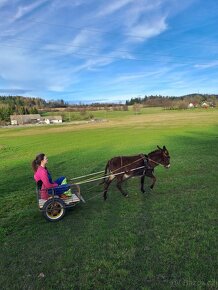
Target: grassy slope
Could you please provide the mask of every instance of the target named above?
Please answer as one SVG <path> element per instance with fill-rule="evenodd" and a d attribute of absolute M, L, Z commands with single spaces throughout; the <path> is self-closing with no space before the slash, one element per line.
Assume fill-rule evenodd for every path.
<path fill-rule="evenodd" d="M 215 287 L 216 263 L 215 247 L 216 235 L 215 231 L 217 179 L 215 175 L 217 170 L 217 110 L 210 111 L 160 112 L 155 114 L 147 109 L 142 115 L 136 116 L 129 114 L 128 118 L 114 117 L 107 123 L 77 126 L 57 126 L 36 128 L 8 129 L 0 129 L 1 179 L 0 191 L 1 199 L 1 239 L 2 243 L 0 262 L 1 269 L 0 280 L 5 289 L 124 289 L 168 289 L 173 286 L 204 289 L 205 285 Z M 71 177 L 102 170 L 109 158 L 116 155 L 148 152 L 154 149 L 157 144 L 161 145 L 165 144 L 170 150 L 172 161 L 172 168 L 168 171 L 161 168 L 156 168 L 157 184 L 153 192 L 142 195 L 139 191 L 138 179 L 131 179 L 126 186 L 129 192 L 130 198 L 125 200 L 113 185 L 109 192 L 109 198 L 106 203 L 99 196 L 69 211 L 62 221 L 54 224 L 46 222 L 37 210 L 34 194 L 34 185 L 30 168 L 30 163 L 36 153 L 44 151 L 49 157 L 49 168 L 54 178 L 61 174 Z M 82 185 L 82 191 L 87 199 L 101 193 L 101 186 Z M 45 273 L 44 279 L 37 276 L 41 273 Z"/>

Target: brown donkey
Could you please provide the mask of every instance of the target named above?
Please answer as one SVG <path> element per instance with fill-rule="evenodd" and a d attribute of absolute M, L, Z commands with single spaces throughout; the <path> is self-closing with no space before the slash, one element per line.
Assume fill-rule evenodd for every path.
<path fill-rule="evenodd" d="M 126 198 L 129 195 L 123 189 L 121 185 L 126 180 L 132 177 L 141 177 L 141 190 L 143 193 L 145 192 L 144 187 L 144 182 L 145 176 L 149 177 L 153 180 L 150 187 L 152 190 L 156 182 L 156 178 L 153 173 L 156 166 L 161 165 L 166 168 L 170 168 L 170 158 L 169 153 L 165 146 L 161 147 L 157 146 L 158 149 L 149 153 L 148 155 L 142 154 L 131 156 L 123 156 L 115 157 L 109 160 L 105 168 L 105 175 L 103 183 L 104 183 L 104 200 L 108 199 L 107 198 L 107 192 L 110 185 L 115 178 L 117 182 L 117 187 Z"/>

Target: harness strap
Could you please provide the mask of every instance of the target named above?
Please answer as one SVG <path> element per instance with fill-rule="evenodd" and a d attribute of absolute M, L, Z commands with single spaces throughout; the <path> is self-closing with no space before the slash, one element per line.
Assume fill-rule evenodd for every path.
<path fill-rule="evenodd" d="M 148 162 L 150 161 L 158 165 L 164 166 L 164 165 L 148 157 L 150 156 L 143 154 L 139 155 L 142 156 L 142 157 L 145 163 L 146 161 L 148 169 L 152 169 L 154 168 L 150 168 Z M 146 164 L 145 165 L 146 167 Z"/>
<path fill-rule="evenodd" d="M 111 174 L 113 174 L 124 167 L 128 166 L 137 162 L 143 158 L 141 156 L 140 158 L 136 160 L 133 162 L 127 163 L 129 164 L 124 165 L 119 168 L 118 168 L 115 170 L 111 171 Z M 121 159 L 121 156 L 120 157 Z"/>
<path fill-rule="evenodd" d="M 139 155 L 141 156 L 144 162 L 144 166 L 143 175 L 145 175 L 146 171 L 150 169 L 151 170 L 153 170 L 153 168 L 149 167 L 149 166 L 148 162 L 149 164 L 148 156 L 144 154 Z"/>
<path fill-rule="evenodd" d="M 164 165 L 158 162 L 153 160 L 154 159 L 150 159 L 148 156 L 148 160 L 158 165 L 160 165 L 164 166 Z"/>
<path fill-rule="evenodd" d="M 121 162 L 121 169 L 123 167 L 123 163 L 122 156 L 120 156 Z"/>

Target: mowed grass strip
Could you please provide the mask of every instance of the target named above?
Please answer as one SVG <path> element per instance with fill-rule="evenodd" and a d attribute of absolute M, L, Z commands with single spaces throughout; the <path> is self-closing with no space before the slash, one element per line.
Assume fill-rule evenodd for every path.
<path fill-rule="evenodd" d="M 217 145 L 218 141 L 216 111 L 172 112 L 137 116 L 122 121 L 114 120 L 110 128 L 110 122 L 88 127 L 84 126 L 43 127 L 39 135 L 39 128 L 0 130 L 1 158 L 0 168 L 2 182 L 0 186 L 1 202 L 0 222 L 1 224 L 0 281 L 4 289 L 168 289 L 175 287 L 182 289 L 203 289 L 207 288 L 216 289 L 217 285 L 216 278 L 217 261 L 216 256 L 216 243 L 217 230 L 216 226 L 217 192 Z M 103 170 L 107 160 L 114 156 L 148 152 L 155 149 L 157 144 L 167 146 L 171 155 L 171 169 L 167 170 L 161 167 L 156 168 L 157 183 L 152 193 L 148 187 L 150 181 L 146 177 L 146 194 L 141 194 L 139 188 L 139 179 L 129 180 L 124 186 L 129 192 L 129 199 L 125 199 L 113 184 L 109 190 L 108 199 L 105 203 L 101 197 L 102 187 L 97 184 L 82 185 L 82 193 L 88 202 L 68 211 L 64 219 L 57 223 L 49 223 L 38 213 L 34 192 L 35 188 L 30 167 L 31 162 L 37 152 L 45 152 L 49 157 L 49 168 L 54 178 L 62 174 L 72 177 Z"/>

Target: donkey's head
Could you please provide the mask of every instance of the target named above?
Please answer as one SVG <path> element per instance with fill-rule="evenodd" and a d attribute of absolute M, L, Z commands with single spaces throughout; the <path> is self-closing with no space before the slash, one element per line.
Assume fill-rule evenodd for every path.
<path fill-rule="evenodd" d="M 170 168 L 170 157 L 169 152 L 166 148 L 164 144 L 163 148 L 160 148 L 158 145 L 157 147 L 160 151 L 161 159 L 160 163 L 166 168 Z"/>

